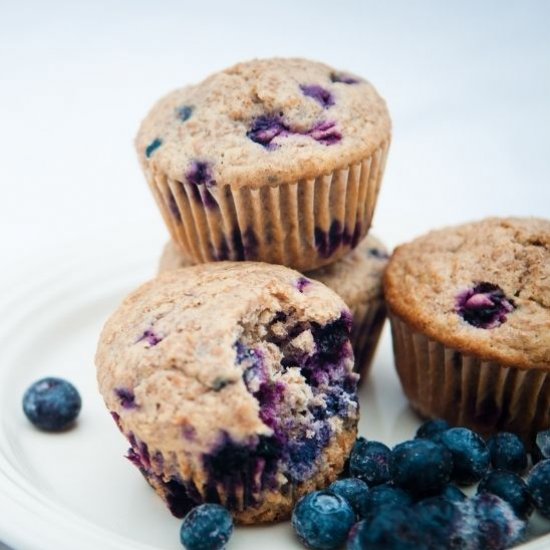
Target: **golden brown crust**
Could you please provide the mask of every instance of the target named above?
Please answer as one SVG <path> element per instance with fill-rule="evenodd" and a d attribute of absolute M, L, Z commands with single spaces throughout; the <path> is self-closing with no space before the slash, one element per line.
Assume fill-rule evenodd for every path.
<path fill-rule="evenodd" d="M 512 367 L 523 369 L 537 368 L 550 371 L 550 221 L 540 219 L 502 218 L 491 218 L 482 221 L 432 232 L 396 249 L 390 261 L 384 277 L 384 292 L 390 310 L 414 330 L 463 353 Z M 497 327 L 489 329 L 477 328 L 468 324 L 456 312 L 457 296 L 480 281 L 498 285 L 515 304 L 517 309 L 507 315 L 507 321 Z"/>

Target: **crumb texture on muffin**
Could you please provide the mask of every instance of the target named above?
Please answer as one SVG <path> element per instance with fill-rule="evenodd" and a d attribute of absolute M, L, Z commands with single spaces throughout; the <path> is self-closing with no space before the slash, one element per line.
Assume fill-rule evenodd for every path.
<path fill-rule="evenodd" d="M 359 162 L 390 140 L 391 124 L 385 103 L 370 83 L 357 76 L 337 71 L 324 64 L 303 59 L 279 59 L 257 60 L 241 63 L 210 76 L 198 84 L 173 91 L 155 105 L 143 122 L 136 138 L 137 151 L 145 170 L 164 174 L 174 180 L 195 184 L 198 193 L 206 195 L 225 185 L 259 187 L 317 177 Z"/>
<path fill-rule="evenodd" d="M 102 333 L 96 357 L 100 390 L 110 411 L 130 443 L 129 457 L 179 517 L 193 505 L 205 501 L 223 503 L 233 512 L 238 522 L 251 523 L 287 517 L 296 499 L 305 491 L 326 485 L 340 473 L 355 437 L 358 413 L 356 390 L 357 375 L 353 373 L 353 355 L 349 338 L 351 316 L 342 299 L 321 284 L 313 281 L 301 289 L 301 274 L 284 267 L 266 264 L 218 262 L 167 272 L 132 293 L 109 320 Z"/>
<path fill-rule="evenodd" d="M 483 221 L 435 231 L 397 248 L 390 261 L 384 280 L 385 295 L 390 310 L 418 331 L 451 348 L 511 367 L 550 369 L 550 221 L 530 218 L 491 218 Z"/>

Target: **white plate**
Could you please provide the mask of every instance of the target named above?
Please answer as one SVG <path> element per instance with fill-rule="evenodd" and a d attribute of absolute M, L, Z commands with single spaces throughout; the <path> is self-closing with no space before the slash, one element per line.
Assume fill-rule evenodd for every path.
<path fill-rule="evenodd" d="M 71 255 L 71 260 L 45 262 L 26 272 L 20 283 L 4 286 L 10 289 L 0 307 L 0 540 L 19 550 L 151 550 L 156 549 L 181 550 L 178 536 L 180 521 L 172 517 L 135 468 L 123 457 L 128 445 L 114 425 L 97 392 L 93 360 L 98 334 L 105 320 L 127 293 L 154 273 L 157 249 L 142 246 L 133 250 L 111 250 L 89 257 Z M 389 332 L 386 326 L 372 376 L 360 389 L 361 413 L 360 433 L 369 438 L 383 441 L 390 445 L 411 437 L 419 422 L 408 408 L 393 370 Z M 63 376 L 75 383 L 83 396 L 83 408 L 77 426 L 69 432 L 61 434 L 41 434 L 27 422 L 21 411 L 21 397 L 26 387 L 36 379 L 46 375 Z M 300 548 L 289 527 L 289 523 L 259 528 L 238 528 L 228 547 L 240 550 Z M 523 548 L 542 549 L 550 546 L 550 536 L 541 536 L 550 526 L 539 518 L 531 522 L 530 536 L 534 539 Z"/>

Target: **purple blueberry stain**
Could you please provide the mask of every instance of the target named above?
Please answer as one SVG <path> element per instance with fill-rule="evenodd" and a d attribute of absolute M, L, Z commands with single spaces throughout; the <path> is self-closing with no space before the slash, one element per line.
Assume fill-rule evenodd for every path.
<path fill-rule="evenodd" d="M 195 440 L 196 436 L 196 431 L 194 427 L 190 425 L 186 424 L 186 425 L 182 426 L 182 434 L 184 438 L 190 441 L 191 441 Z"/>
<path fill-rule="evenodd" d="M 193 113 L 195 107 L 187 105 L 184 105 L 177 109 L 177 111 L 178 117 L 180 121 L 184 122 L 190 119 Z"/>
<path fill-rule="evenodd" d="M 276 137 L 288 135 L 289 131 L 289 127 L 284 123 L 280 115 L 262 115 L 253 120 L 250 130 L 246 134 L 249 139 L 263 146 L 268 150 L 272 150 L 276 148 L 277 144 L 272 142 Z"/>
<path fill-rule="evenodd" d="M 354 84 L 358 84 L 360 81 L 357 79 L 351 76 L 344 73 L 337 72 L 333 72 L 330 74 L 330 78 L 331 82 L 336 83 L 342 83 L 350 85 Z"/>
<path fill-rule="evenodd" d="M 331 224 L 328 232 L 320 228 L 316 227 L 314 232 L 315 244 L 320 256 L 324 258 L 328 258 L 340 247 L 344 240 L 344 234 L 342 226 L 338 220 L 334 220 Z"/>
<path fill-rule="evenodd" d="M 300 293 L 303 293 L 306 288 L 311 285 L 311 281 L 308 279 L 304 277 L 299 277 L 301 278 L 298 278 L 295 284 L 295 285 L 297 289 Z"/>
<path fill-rule="evenodd" d="M 146 147 L 145 152 L 145 154 L 146 158 L 150 158 L 153 153 L 163 144 L 163 142 L 160 138 L 156 138 Z"/>
<path fill-rule="evenodd" d="M 336 129 L 336 122 L 332 121 L 324 121 L 319 123 L 305 134 L 322 144 L 329 146 L 338 143 L 342 138 L 342 134 Z"/>
<path fill-rule="evenodd" d="M 455 310 L 467 323 L 477 328 L 491 329 L 501 326 L 507 319 L 507 315 L 516 309 L 514 301 L 506 296 L 503 290 L 497 285 L 487 282 L 479 282 L 473 287 L 462 292 L 457 296 Z"/>
<path fill-rule="evenodd" d="M 334 98 L 331 92 L 321 86 L 317 85 L 301 85 L 300 88 L 302 92 L 306 97 L 310 97 L 316 101 L 325 109 L 327 109 L 335 104 Z"/>
<path fill-rule="evenodd" d="M 218 206 L 217 202 L 212 195 L 210 190 L 216 186 L 216 182 L 213 176 L 211 166 L 206 161 L 193 161 L 190 166 L 185 175 L 186 180 L 190 184 L 194 198 L 198 202 L 202 202 L 207 208 L 214 208 Z"/>
<path fill-rule="evenodd" d="M 158 335 L 151 329 L 146 329 L 143 333 L 139 338 L 137 342 L 145 341 L 150 347 L 154 347 L 164 339 Z"/>
<path fill-rule="evenodd" d="M 118 398 L 121 405 L 124 409 L 134 409 L 138 407 L 135 401 L 135 396 L 133 391 L 127 388 L 119 387 L 114 389 L 115 394 Z"/>

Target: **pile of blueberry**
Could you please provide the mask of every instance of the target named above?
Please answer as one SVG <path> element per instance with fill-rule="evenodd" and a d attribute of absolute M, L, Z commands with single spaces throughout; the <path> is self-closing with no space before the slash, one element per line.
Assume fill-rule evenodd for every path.
<path fill-rule="evenodd" d="M 532 455 L 533 467 L 525 480 L 520 476 L 527 471 L 528 457 L 522 441 L 513 433 L 499 432 L 486 443 L 478 434 L 466 428 L 452 428 L 443 420 L 433 420 L 421 425 L 414 440 L 404 442 L 391 449 L 381 443 L 358 438 L 350 456 L 349 477 L 335 482 L 325 490 L 308 494 L 299 501 L 293 512 L 292 524 L 301 542 L 308 548 L 315 550 L 339 549 L 346 543 L 348 550 L 386 549 L 391 550 L 486 549 L 495 550 L 513 547 L 524 538 L 527 520 L 535 508 L 542 515 L 550 519 L 550 430 L 538 433 Z M 477 493 L 469 499 L 457 485 L 465 486 L 478 483 Z"/>

